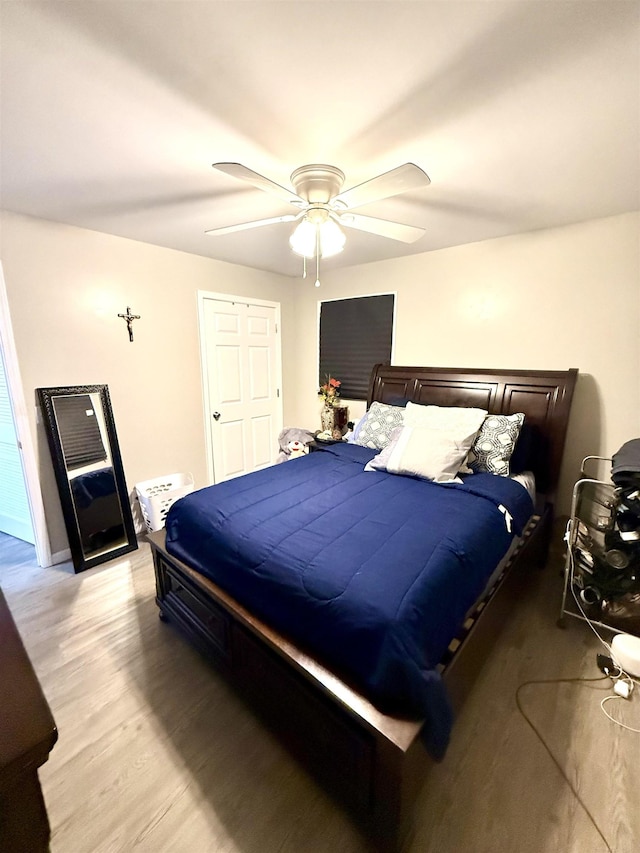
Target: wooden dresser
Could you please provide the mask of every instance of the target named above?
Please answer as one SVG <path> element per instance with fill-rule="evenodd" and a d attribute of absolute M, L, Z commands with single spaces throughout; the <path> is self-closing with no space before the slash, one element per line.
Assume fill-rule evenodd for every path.
<path fill-rule="evenodd" d="M 37 770 L 48 758 L 58 736 L 54 720 L 4 597 L 0 589 L 0 850 L 12 853 L 38 853 L 49 850 L 50 828 Z"/>

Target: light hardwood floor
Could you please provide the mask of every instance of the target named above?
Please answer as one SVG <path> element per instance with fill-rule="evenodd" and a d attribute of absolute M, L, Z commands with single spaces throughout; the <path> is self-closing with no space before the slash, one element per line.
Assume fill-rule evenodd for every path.
<path fill-rule="evenodd" d="M 147 545 L 125 558 L 75 576 L 69 564 L 47 569 L 37 568 L 32 547 L 0 533 L 0 582 L 60 729 L 60 739 L 40 774 L 52 828 L 52 853 L 110 853 L 114 851 L 169 851 L 173 853 L 364 853 L 368 847 L 348 817 L 309 775 L 295 762 L 211 667 L 169 626 L 158 620 L 151 558 Z M 527 594 L 509 619 L 455 726 L 452 742 L 444 762 L 432 768 L 417 806 L 417 827 L 410 853 L 601 853 L 606 847 L 553 762 L 516 707 L 515 690 L 523 681 L 559 677 L 596 677 L 597 641 L 586 625 L 572 620 L 564 632 L 555 626 L 561 589 L 562 549 L 558 543 L 546 571 L 532 574 Z M 614 853 L 640 851 L 640 736 L 614 726 L 599 708 L 606 684 L 535 684 L 522 690 L 523 706 L 589 808 Z M 607 705 L 629 724 L 640 728 L 640 695 Z"/>

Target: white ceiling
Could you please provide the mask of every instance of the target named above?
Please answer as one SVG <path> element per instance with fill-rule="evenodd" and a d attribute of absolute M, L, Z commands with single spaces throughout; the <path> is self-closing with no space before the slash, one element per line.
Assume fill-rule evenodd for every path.
<path fill-rule="evenodd" d="M 328 267 L 348 266 L 640 209 L 640 3 L 623 0 L 511 0 L 352 2 L 245 2 L 228 0 L 1 2 L 1 206 L 7 209 L 288 275 L 300 275 L 301 262 L 288 248 L 289 223 L 219 237 L 205 236 L 205 229 L 296 211 L 290 205 L 210 168 L 215 161 L 237 161 L 287 187 L 292 170 L 305 163 L 329 163 L 346 172 L 345 189 L 409 161 L 417 164 L 431 176 L 432 186 L 361 208 L 358 212 L 424 227 L 427 234 L 412 246 L 349 230 L 344 253 L 325 262 Z"/>

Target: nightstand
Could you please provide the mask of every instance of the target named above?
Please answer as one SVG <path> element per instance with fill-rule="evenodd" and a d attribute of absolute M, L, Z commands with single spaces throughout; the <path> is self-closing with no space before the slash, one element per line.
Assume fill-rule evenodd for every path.
<path fill-rule="evenodd" d="M 334 444 L 341 443 L 341 440 L 330 441 L 326 441 L 322 442 L 315 440 L 305 446 L 309 447 L 308 448 L 310 453 L 323 449 L 324 447 L 328 447 Z"/>

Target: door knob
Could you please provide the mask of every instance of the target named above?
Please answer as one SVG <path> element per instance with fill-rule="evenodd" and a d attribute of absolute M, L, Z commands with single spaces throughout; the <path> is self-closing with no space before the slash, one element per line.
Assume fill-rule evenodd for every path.
<path fill-rule="evenodd" d="M 213 418 L 217 421 L 220 419 L 221 415 L 222 414 L 217 411 L 213 413 Z"/>

